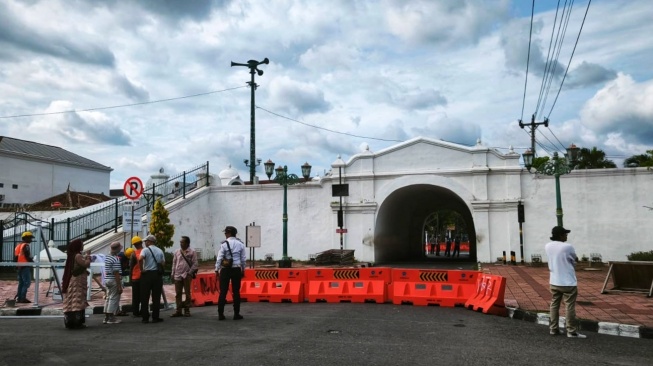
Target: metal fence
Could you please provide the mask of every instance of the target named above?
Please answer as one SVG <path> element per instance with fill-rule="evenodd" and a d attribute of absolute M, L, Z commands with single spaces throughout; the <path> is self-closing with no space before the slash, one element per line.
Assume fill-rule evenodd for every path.
<path fill-rule="evenodd" d="M 45 241 L 53 240 L 55 244 L 60 250 L 65 251 L 69 242 L 79 238 L 85 240 L 111 230 L 117 232 L 118 228 L 123 222 L 124 212 L 133 208 L 135 212 L 148 212 L 153 209 L 156 200 L 160 199 L 164 204 L 174 199 L 185 199 L 187 194 L 196 188 L 209 185 L 209 162 L 178 174 L 162 182 L 154 183 L 144 189 L 143 195 L 144 199 L 140 205 L 125 205 L 128 200 L 124 197 L 101 203 L 53 217 L 48 222 L 37 219 L 28 213 L 18 212 L 9 220 L 0 220 L 0 262 L 11 262 L 14 258 L 13 251 L 16 245 L 21 242 L 21 234 L 25 231 L 31 231 L 36 230 L 38 225 L 41 225 Z M 141 217 L 135 218 L 140 222 Z"/>

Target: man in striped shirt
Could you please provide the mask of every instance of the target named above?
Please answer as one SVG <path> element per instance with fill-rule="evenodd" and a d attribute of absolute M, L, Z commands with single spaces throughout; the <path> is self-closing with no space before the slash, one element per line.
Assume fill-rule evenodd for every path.
<path fill-rule="evenodd" d="M 122 322 L 115 318 L 115 314 L 119 307 L 119 303 L 122 292 L 121 263 L 118 256 L 123 246 L 118 242 L 114 242 L 110 246 L 111 250 L 110 254 L 105 257 L 105 277 L 107 292 L 107 294 L 104 306 L 105 318 L 103 322 L 105 324 L 117 324 Z"/>

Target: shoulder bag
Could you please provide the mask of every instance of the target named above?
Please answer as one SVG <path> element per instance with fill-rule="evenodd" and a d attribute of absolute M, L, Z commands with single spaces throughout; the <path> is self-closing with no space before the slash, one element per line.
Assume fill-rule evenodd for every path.
<path fill-rule="evenodd" d="M 180 248 L 180 253 L 183 258 L 187 263 L 190 269 L 191 267 L 192 269 L 192 265 L 189 259 L 184 255 L 182 250 Z M 193 270 L 191 270 L 190 274 L 193 279 L 197 278 L 196 277 L 197 271 L 197 269 Z"/>
<path fill-rule="evenodd" d="M 148 248 L 152 255 L 153 259 L 157 265 L 157 270 L 159 275 L 163 275 L 165 271 L 164 268 L 164 267 L 161 263 L 157 261 L 155 256 L 153 252 L 149 246 Z"/>
<path fill-rule="evenodd" d="M 231 258 L 229 258 L 223 257 L 222 261 L 221 262 L 221 267 L 224 268 L 232 268 L 233 264 L 233 254 L 232 252 L 228 241 L 223 242 L 226 243 L 228 248 L 229 252 Z"/>

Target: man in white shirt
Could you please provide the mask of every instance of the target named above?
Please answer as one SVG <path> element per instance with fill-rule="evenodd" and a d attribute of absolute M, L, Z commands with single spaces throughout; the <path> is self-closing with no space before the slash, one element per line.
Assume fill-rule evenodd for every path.
<path fill-rule="evenodd" d="M 215 270 L 216 274 L 216 280 L 219 284 L 220 292 L 218 302 L 218 310 L 219 320 L 225 320 L 224 310 L 226 302 L 226 296 L 229 289 L 229 284 L 231 281 L 231 289 L 233 298 L 234 320 L 240 320 L 244 318 L 240 313 L 240 294 L 241 280 L 245 273 L 246 257 L 246 249 L 241 240 L 235 237 L 237 230 L 234 226 L 227 226 L 223 231 L 226 238 L 217 249 L 216 255 L 217 257 Z"/>
<path fill-rule="evenodd" d="M 561 301 L 563 297 L 566 304 L 566 321 L 567 337 L 574 338 L 586 338 L 586 336 L 577 332 L 577 321 L 575 311 L 575 305 L 578 292 L 577 289 L 577 280 L 574 266 L 578 259 L 574 249 L 570 244 L 566 243 L 568 234 L 570 231 L 561 226 L 557 226 L 552 229 L 551 243 L 546 244 L 545 249 L 548 259 L 548 265 L 550 272 L 550 291 L 552 295 L 552 300 L 550 306 L 550 335 L 556 335 L 561 334 L 559 328 L 559 310 Z"/>

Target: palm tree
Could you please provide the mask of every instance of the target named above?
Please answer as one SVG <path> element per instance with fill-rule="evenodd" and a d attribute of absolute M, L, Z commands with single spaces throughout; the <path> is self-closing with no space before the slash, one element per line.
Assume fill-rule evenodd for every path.
<path fill-rule="evenodd" d="M 606 159 L 606 155 L 604 151 L 601 150 L 596 147 L 592 147 L 591 149 L 581 148 L 579 152 L 577 166 L 576 164 L 576 169 L 593 169 L 612 168 L 616 168 L 616 164 L 612 160 Z"/>
<path fill-rule="evenodd" d="M 634 155 L 624 160 L 623 167 L 653 167 L 653 150 L 647 150 L 646 154 Z"/>

